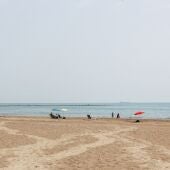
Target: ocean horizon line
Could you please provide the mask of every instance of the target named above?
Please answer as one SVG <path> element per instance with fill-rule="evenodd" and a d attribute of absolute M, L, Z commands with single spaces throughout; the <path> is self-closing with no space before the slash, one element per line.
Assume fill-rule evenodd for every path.
<path fill-rule="evenodd" d="M 129 103 L 135 104 L 135 103 L 139 104 L 137 103 L 141 104 L 140 103 L 144 104 L 161 103 L 166 103 L 170 104 L 170 100 L 169 102 L 165 101 L 167 102 L 161 101 L 150 101 L 152 102 L 148 101 L 134 102 L 135 101 L 130 102 L 126 101 L 119 101 L 117 102 L 0 102 L 0 104 L 121 104 L 119 103 L 124 104 L 128 103 L 131 104 Z"/>

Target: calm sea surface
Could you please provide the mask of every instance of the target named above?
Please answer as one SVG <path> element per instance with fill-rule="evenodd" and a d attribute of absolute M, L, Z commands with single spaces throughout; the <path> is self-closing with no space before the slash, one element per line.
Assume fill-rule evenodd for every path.
<path fill-rule="evenodd" d="M 70 117 L 84 117 L 88 114 L 91 114 L 92 116 L 99 117 L 111 117 L 111 112 L 120 113 L 120 116 L 124 118 L 135 117 L 133 114 L 137 111 L 143 111 L 146 113 L 141 117 L 144 118 L 162 118 L 162 119 L 166 118 L 170 119 L 170 103 L 99 103 L 92 103 L 86 104 L 82 103 L 70 104 L 72 103 L 58 104 L 33 104 L 29 103 L 31 104 L 0 104 L 0 115 L 3 116 L 9 116 L 7 115 L 14 116 L 48 116 L 51 111 L 55 114 L 59 113 L 63 116 Z"/>

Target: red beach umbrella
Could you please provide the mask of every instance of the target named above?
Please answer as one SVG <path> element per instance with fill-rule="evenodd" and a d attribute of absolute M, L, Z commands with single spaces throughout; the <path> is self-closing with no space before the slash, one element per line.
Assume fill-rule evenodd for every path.
<path fill-rule="evenodd" d="M 137 111 L 139 112 L 135 112 L 134 115 L 140 115 L 145 113 L 142 111 Z"/>

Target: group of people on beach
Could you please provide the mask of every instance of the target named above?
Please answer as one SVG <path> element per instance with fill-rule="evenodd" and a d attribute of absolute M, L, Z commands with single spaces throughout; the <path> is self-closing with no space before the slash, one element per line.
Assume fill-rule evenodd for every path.
<path fill-rule="evenodd" d="M 120 113 L 117 113 L 117 114 L 113 112 L 112 111 L 112 116 L 111 114 L 112 118 L 116 118 L 119 119 L 120 117 Z M 90 114 L 87 114 L 87 118 L 90 119 L 92 118 Z"/>
<path fill-rule="evenodd" d="M 63 116 L 63 117 L 59 114 L 54 115 L 51 111 L 50 116 L 51 118 L 56 119 L 65 119 L 67 118 Z M 120 118 L 120 114 L 119 113 L 115 114 L 117 113 L 112 112 L 112 116 L 111 114 L 112 118 L 116 118 L 119 119 Z M 90 114 L 87 114 L 87 118 L 89 119 L 93 119 L 92 118 Z"/>
<path fill-rule="evenodd" d="M 118 112 L 117 114 L 113 112 L 112 113 L 112 118 L 115 118 L 115 115 L 118 120 L 120 118 L 120 114 Z"/>
<path fill-rule="evenodd" d="M 51 111 L 50 116 L 51 118 L 56 119 L 65 119 L 67 118 L 63 116 L 63 117 L 59 114 L 54 115 Z"/>

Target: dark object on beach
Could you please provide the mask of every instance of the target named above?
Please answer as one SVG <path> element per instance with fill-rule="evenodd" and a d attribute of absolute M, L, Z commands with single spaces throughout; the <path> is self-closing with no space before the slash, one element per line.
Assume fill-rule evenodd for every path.
<path fill-rule="evenodd" d="M 134 121 L 137 123 L 138 123 L 141 121 L 139 120 Z"/>
<path fill-rule="evenodd" d="M 114 112 L 112 112 L 112 118 L 114 118 Z"/>
<path fill-rule="evenodd" d="M 88 113 L 87 118 L 90 119 L 91 119 L 91 117 Z"/>
<path fill-rule="evenodd" d="M 59 118 L 58 115 L 53 115 L 51 111 L 50 116 L 52 119 L 58 119 Z"/>
<path fill-rule="evenodd" d="M 52 114 L 52 113 L 51 111 L 50 116 L 52 119 L 65 119 L 67 118 L 63 116 L 62 118 L 60 114 L 55 114 L 57 115 Z"/>
<path fill-rule="evenodd" d="M 117 117 L 117 119 L 120 118 L 120 114 L 118 112 Z"/>

